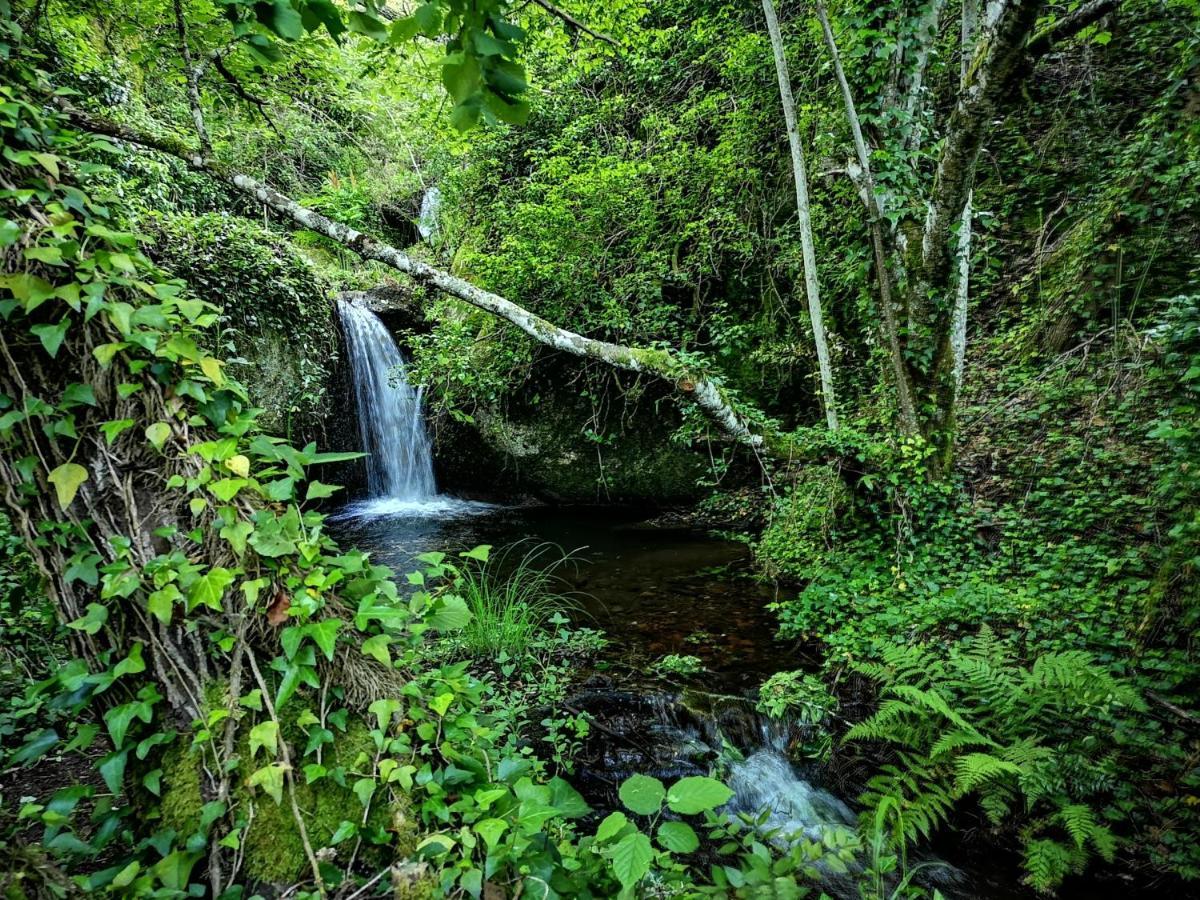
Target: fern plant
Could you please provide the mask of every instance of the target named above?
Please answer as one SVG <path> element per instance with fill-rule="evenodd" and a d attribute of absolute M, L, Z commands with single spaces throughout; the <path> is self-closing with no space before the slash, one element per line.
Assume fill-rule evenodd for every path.
<path fill-rule="evenodd" d="M 881 704 L 873 716 L 853 727 L 843 740 L 881 742 L 891 746 L 895 758 L 871 779 L 863 799 L 870 810 L 895 810 L 893 826 L 900 841 L 911 843 L 945 824 L 960 800 L 974 798 L 994 827 L 1012 829 L 1021 843 L 1027 882 L 1038 890 L 1050 891 L 1069 874 L 1081 871 L 1095 855 L 1111 861 L 1117 841 L 1103 821 L 1103 809 L 1115 779 L 1114 752 L 1106 752 L 1103 737 L 1121 711 L 1144 709 L 1140 695 L 1081 650 L 1044 654 L 1024 667 L 1006 643 L 986 629 L 942 653 L 925 646 L 890 646 L 882 651 L 881 662 L 858 664 L 858 670 L 881 684 Z"/>

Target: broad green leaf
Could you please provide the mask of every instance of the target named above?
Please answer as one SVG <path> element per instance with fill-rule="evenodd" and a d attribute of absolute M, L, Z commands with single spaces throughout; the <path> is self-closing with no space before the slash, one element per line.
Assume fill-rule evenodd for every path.
<path fill-rule="evenodd" d="M 699 839 L 692 827 L 686 823 L 677 821 L 665 821 L 658 827 L 657 837 L 660 845 L 671 852 L 680 853 L 691 853 L 699 848 Z"/>
<path fill-rule="evenodd" d="M 619 788 L 619 797 L 625 807 L 635 813 L 642 815 L 652 815 L 659 812 L 666 792 L 661 781 L 650 776 L 636 774 L 629 777 Z"/>
<path fill-rule="evenodd" d="M 684 815 L 694 815 L 725 805 L 733 795 L 733 791 L 716 779 L 704 776 L 691 776 L 676 782 L 667 793 L 667 804 L 672 811 Z"/>
<path fill-rule="evenodd" d="M 427 622 L 431 628 L 443 632 L 459 630 L 466 626 L 470 621 L 473 615 L 463 598 L 456 595 L 448 595 L 439 598 L 439 604 L 433 613 L 428 617 Z"/>
<path fill-rule="evenodd" d="M 627 835 L 614 845 L 611 858 L 614 872 L 623 887 L 629 889 L 638 883 L 649 871 L 654 852 L 649 837 L 639 832 L 634 832 Z"/>
<path fill-rule="evenodd" d="M 628 824 L 628 818 L 623 812 L 615 811 L 607 816 L 600 824 L 596 831 L 595 838 L 598 843 L 601 843 L 611 839 L 621 832 Z"/>

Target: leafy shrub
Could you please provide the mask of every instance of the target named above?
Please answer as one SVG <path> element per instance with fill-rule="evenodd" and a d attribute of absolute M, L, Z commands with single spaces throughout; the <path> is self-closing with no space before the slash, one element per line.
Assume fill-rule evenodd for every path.
<path fill-rule="evenodd" d="M 895 646 L 884 650 L 882 663 L 858 663 L 857 670 L 882 684 L 882 702 L 877 712 L 844 735 L 847 741 L 881 741 L 893 747 L 896 759 L 871 780 L 863 799 L 872 810 L 891 803 L 893 828 L 907 842 L 943 826 L 964 798 L 974 797 L 992 824 L 1020 834 L 1027 881 L 1039 890 L 1050 890 L 1069 874 L 1081 871 L 1095 854 L 1111 862 L 1118 842 L 1104 821 L 1107 801 L 1117 777 L 1115 748 L 1106 739 L 1114 719 L 1145 707 L 1137 692 L 1081 650 L 1042 654 L 1028 668 L 1018 663 L 1009 647 L 987 629 L 955 646 L 944 656 L 922 646 Z"/>

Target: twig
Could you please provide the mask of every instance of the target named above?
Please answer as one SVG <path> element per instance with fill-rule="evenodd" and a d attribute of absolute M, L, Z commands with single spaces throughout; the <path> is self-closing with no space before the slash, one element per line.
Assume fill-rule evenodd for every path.
<path fill-rule="evenodd" d="M 206 126 L 200 99 L 198 76 L 201 68 L 193 65 L 190 49 L 188 44 L 187 29 L 181 0 L 174 0 L 174 8 L 176 28 L 180 43 L 180 50 L 185 69 L 189 102 L 200 145 L 201 155 L 206 157 L 211 156 L 212 151 L 210 138 Z"/>
<path fill-rule="evenodd" d="M 326 896 L 327 892 L 313 848 L 296 798 L 294 773 L 291 764 L 287 741 L 283 734 L 268 687 L 262 675 L 253 652 L 248 651 L 245 655 L 261 691 L 263 699 L 270 717 L 277 727 L 280 756 L 285 769 L 284 773 L 294 820 L 317 887 L 322 897 Z"/>
<path fill-rule="evenodd" d="M 607 43 L 615 47 L 620 47 L 619 43 L 611 36 L 593 29 L 570 14 L 545 0 L 532 0 L 533 3 L 565 23 L 571 28 L 586 34 L 596 39 Z"/>

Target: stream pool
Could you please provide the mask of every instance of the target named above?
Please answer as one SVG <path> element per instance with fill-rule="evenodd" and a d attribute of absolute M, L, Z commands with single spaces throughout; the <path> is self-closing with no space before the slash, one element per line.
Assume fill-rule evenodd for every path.
<path fill-rule="evenodd" d="M 751 578 L 748 547 L 688 528 L 655 524 L 644 510 L 491 505 L 439 496 L 427 501 L 367 501 L 349 506 L 330 520 L 331 531 L 344 545 L 360 547 L 401 575 L 417 567 L 415 556 L 434 549 L 454 553 L 485 543 L 499 549 L 519 542 L 530 548 L 545 542 L 570 553 L 574 561 L 559 572 L 579 607 L 570 615 L 575 625 L 603 630 L 609 643 L 591 671 L 584 673 L 567 702 L 571 709 L 588 714 L 595 725 L 579 754 L 572 780 L 596 810 L 619 808 L 617 786 L 637 771 L 668 781 L 691 774 L 706 774 L 719 758 L 730 759 L 726 780 L 735 791 L 732 811 L 770 810 L 770 824 L 817 838 L 825 826 L 852 823 L 855 813 L 822 780 L 822 771 L 789 763 L 789 746 L 813 736 L 796 724 L 771 722 L 755 711 L 753 700 L 761 683 L 776 671 L 817 667 L 820 661 L 805 647 L 777 640 L 772 589 Z M 946 898 L 1016 898 L 1030 895 L 971 866 L 972 875 L 947 865 L 931 869 Z M 682 684 L 653 672 L 652 665 L 667 654 L 693 655 L 703 662 L 704 672 Z M 824 888 L 835 896 L 858 896 L 852 888 L 831 883 Z"/>

